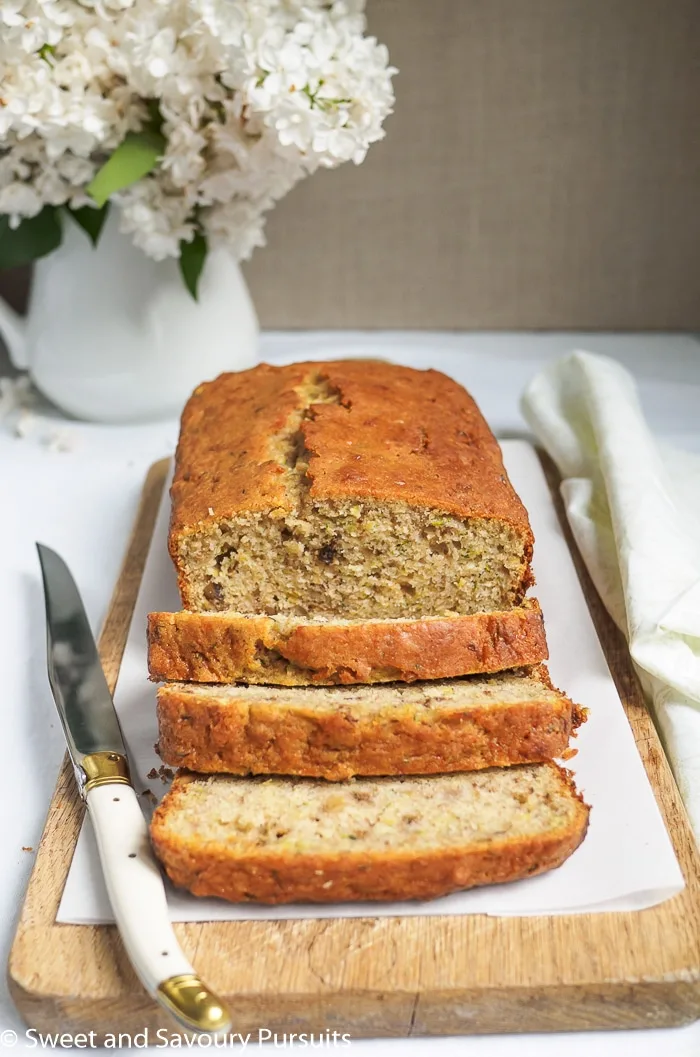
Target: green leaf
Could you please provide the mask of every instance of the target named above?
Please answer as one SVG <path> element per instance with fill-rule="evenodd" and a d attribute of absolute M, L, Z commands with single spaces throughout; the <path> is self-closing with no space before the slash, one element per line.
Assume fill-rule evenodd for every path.
<path fill-rule="evenodd" d="M 97 173 L 85 190 L 101 208 L 113 193 L 131 185 L 153 170 L 165 150 L 165 138 L 155 130 L 129 133 Z"/>
<path fill-rule="evenodd" d="M 44 60 L 49 65 L 51 65 L 50 59 L 56 55 L 56 47 L 46 42 L 37 52 L 40 58 Z"/>
<path fill-rule="evenodd" d="M 198 301 L 198 285 L 208 250 L 206 237 L 198 231 L 191 242 L 180 242 L 180 270 L 187 288 L 194 299 Z"/>
<path fill-rule="evenodd" d="M 110 203 L 108 202 L 100 209 L 98 209 L 87 206 L 76 209 L 68 208 L 68 213 L 82 229 L 86 232 L 92 243 L 93 247 L 97 246 L 100 236 L 110 208 Z"/>
<path fill-rule="evenodd" d="M 27 264 L 52 252 L 60 245 L 62 237 L 61 221 L 58 210 L 52 206 L 45 206 L 37 216 L 23 219 L 17 229 L 11 229 L 8 215 L 0 215 L 0 270 L 10 269 Z"/>

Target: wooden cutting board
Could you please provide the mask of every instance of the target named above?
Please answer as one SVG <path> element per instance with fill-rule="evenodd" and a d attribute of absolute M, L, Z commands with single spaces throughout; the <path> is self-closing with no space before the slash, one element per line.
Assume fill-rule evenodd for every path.
<path fill-rule="evenodd" d="M 208 983 L 231 1003 L 235 1031 L 256 1033 L 261 1027 L 275 1032 L 346 1032 L 355 1037 L 660 1027 L 685 1024 L 700 1016 L 700 859 L 679 794 L 631 668 L 625 642 L 608 617 L 575 551 L 579 575 L 602 643 L 685 877 L 685 891 L 659 906 L 639 912 L 524 918 L 493 918 L 485 916 L 389 917 L 363 919 L 248 921 L 176 924 L 175 929 L 185 950 Z M 145 993 L 128 964 L 114 926 L 57 925 L 55 918 L 84 812 L 67 763 L 59 776 L 9 959 L 9 985 L 16 1004 L 29 1025 L 43 1031 L 95 1031 L 99 1041 L 108 1033 L 149 1031 L 153 1042 L 157 1028 L 176 1030 Z M 115 684 L 167 470 L 167 460 L 153 466 L 147 478 L 135 526 L 99 642 L 100 652 L 110 688 Z M 564 524 L 552 464 L 544 466 Z"/>

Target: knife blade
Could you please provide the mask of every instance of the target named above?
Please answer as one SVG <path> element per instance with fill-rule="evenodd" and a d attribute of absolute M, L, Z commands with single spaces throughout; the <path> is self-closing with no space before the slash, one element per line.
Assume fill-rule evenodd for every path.
<path fill-rule="evenodd" d="M 112 752 L 127 757 L 122 734 L 81 598 L 69 569 L 57 553 L 44 545 L 37 544 L 45 594 L 47 633 L 47 662 L 49 681 L 68 745 L 70 755 L 81 793 L 88 779 L 83 764 L 85 757 L 97 752 Z"/>
<path fill-rule="evenodd" d="M 78 588 L 64 560 L 50 548 L 37 542 L 46 606 L 48 676 L 81 796 L 85 801 L 94 829 L 107 891 L 119 931 L 132 966 L 149 994 L 185 1028 L 202 1034 L 223 1035 L 232 1024 L 225 1005 L 201 980 L 179 946 L 169 920 L 163 878 L 151 848 L 146 822 L 131 781 L 124 739 Z"/>

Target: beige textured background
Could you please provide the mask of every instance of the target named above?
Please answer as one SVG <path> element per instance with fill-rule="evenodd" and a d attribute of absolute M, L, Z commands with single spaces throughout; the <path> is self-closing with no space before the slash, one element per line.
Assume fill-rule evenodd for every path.
<path fill-rule="evenodd" d="M 371 30 L 388 45 L 401 74 L 396 79 L 397 107 L 387 124 L 388 138 L 371 150 L 365 165 L 319 173 L 298 187 L 269 217 L 267 245 L 246 268 L 263 326 L 281 328 L 700 329 L 700 0 L 368 0 Z M 25 280 L 21 275 L 0 280 L 21 302 Z"/>
<path fill-rule="evenodd" d="M 318 174 L 293 191 L 269 218 L 267 248 L 257 254 L 247 270 L 262 322 L 269 327 L 541 328 L 699 328 L 700 322 L 700 0 L 367 0 L 371 29 L 388 47 L 398 68 L 396 113 L 387 122 L 387 139 L 373 147 L 364 165 Z"/>

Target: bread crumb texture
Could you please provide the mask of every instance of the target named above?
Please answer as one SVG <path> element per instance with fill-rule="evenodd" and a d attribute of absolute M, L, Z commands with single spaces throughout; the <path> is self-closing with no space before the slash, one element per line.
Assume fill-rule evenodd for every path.
<path fill-rule="evenodd" d="M 199 895 L 215 895 L 235 901 L 281 902 L 427 898 L 480 884 L 512 880 L 558 866 L 578 846 L 585 833 L 589 811 L 572 784 L 570 775 L 552 763 L 431 777 L 355 779 L 338 786 L 309 779 L 200 777 L 181 773 L 153 817 L 151 830 L 154 846 L 173 882 Z"/>
<path fill-rule="evenodd" d="M 169 764 L 207 773 L 304 775 L 338 781 L 357 775 L 431 774 L 541 761 L 562 756 L 573 730 L 575 707 L 565 695 L 551 687 L 545 667 L 498 675 L 402 685 L 300 689 L 256 686 L 199 686 L 183 683 L 166 684 L 157 691 L 160 753 Z"/>

